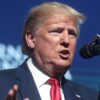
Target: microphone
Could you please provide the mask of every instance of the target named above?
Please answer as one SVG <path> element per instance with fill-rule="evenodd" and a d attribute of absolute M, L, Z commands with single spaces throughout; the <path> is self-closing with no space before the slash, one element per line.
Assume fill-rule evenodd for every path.
<path fill-rule="evenodd" d="M 91 42 L 85 45 L 80 49 L 80 53 L 81 57 L 85 59 L 95 57 L 93 56 L 97 56 L 100 55 L 100 35 L 98 34 L 97 34 L 94 40 L 94 41 Z"/>

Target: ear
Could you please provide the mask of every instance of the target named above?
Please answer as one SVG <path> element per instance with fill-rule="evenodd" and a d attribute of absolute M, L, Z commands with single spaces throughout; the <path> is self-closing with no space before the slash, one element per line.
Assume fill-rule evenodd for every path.
<path fill-rule="evenodd" d="M 30 47 L 32 50 L 34 48 L 35 44 L 34 45 L 35 41 L 34 37 L 31 33 L 27 32 L 25 35 L 25 39 L 28 47 Z"/>

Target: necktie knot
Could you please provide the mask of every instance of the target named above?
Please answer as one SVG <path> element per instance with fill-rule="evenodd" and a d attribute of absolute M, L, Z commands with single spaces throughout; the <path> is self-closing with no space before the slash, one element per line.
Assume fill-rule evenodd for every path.
<path fill-rule="evenodd" d="M 52 85 L 60 87 L 60 83 L 58 79 L 50 78 L 48 81 L 49 84 Z"/>

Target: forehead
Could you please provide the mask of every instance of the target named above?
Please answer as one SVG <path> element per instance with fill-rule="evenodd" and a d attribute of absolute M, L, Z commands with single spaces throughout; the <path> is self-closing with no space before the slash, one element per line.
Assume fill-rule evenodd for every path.
<path fill-rule="evenodd" d="M 59 14 L 55 14 L 55 15 L 50 16 L 50 18 L 46 19 L 44 23 L 45 25 L 49 25 L 61 23 L 65 23 L 73 26 L 76 27 L 77 23 L 75 18 L 74 17 L 70 17 Z"/>
<path fill-rule="evenodd" d="M 74 17 L 66 16 L 60 14 L 56 14 L 51 16 L 47 19 L 46 19 L 44 23 L 46 24 L 50 24 L 62 22 L 66 22 L 68 25 L 69 23 L 75 26 L 76 24 L 76 19 Z"/>
<path fill-rule="evenodd" d="M 65 26 L 66 26 L 66 25 L 71 27 L 75 29 L 76 31 L 77 29 L 77 21 L 74 17 L 66 16 L 59 14 L 54 14 L 56 15 L 52 15 L 51 17 L 46 20 L 45 19 L 44 25 L 47 26 L 63 26 L 61 25 Z"/>

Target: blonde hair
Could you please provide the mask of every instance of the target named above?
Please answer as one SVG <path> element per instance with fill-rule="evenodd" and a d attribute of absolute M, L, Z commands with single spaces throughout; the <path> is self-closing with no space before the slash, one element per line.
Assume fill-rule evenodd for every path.
<path fill-rule="evenodd" d="M 30 11 L 25 24 L 23 38 L 23 42 L 22 49 L 23 53 L 28 55 L 30 56 L 33 51 L 32 49 L 27 46 L 25 38 L 25 35 L 28 31 L 30 34 L 35 33 L 35 31 L 37 28 L 38 27 L 46 21 L 51 15 L 56 14 L 62 14 L 69 17 L 73 17 L 77 23 L 77 27 L 79 28 L 80 24 L 82 24 L 84 22 L 85 18 L 85 16 L 71 7 L 66 4 L 57 2 L 46 2 L 48 3 L 44 3 L 38 6 L 32 8 Z"/>

